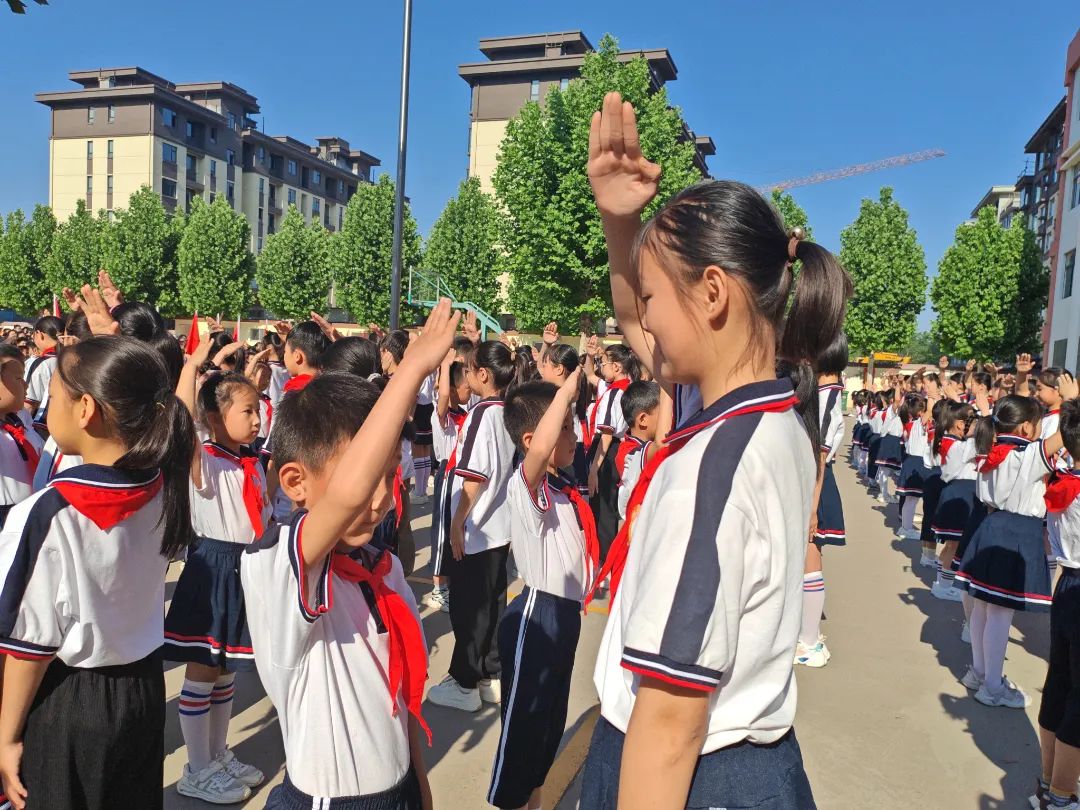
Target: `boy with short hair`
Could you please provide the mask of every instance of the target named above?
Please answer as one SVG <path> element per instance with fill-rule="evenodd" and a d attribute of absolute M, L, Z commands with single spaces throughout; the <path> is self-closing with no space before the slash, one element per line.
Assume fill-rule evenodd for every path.
<path fill-rule="evenodd" d="M 24 403 L 26 384 L 24 377 L 24 359 L 21 352 L 13 345 L 0 342 L 0 526 L 1 528 L 11 507 L 33 494 L 32 483 L 43 445 L 43 441 L 36 431 L 29 428 L 20 416 Z"/>
<path fill-rule="evenodd" d="M 661 422 L 661 387 L 654 381 L 636 381 L 630 385 L 622 395 L 621 406 L 627 427 L 624 438 L 618 449 L 615 461 L 616 469 L 619 476 L 618 505 L 620 519 L 625 520 L 628 501 L 646 463 L 656 451 L 658 427 Z M 671 422 L 670 406 L 666 410 L 666 424 Z M 664 395 L 664 399 L 671 400 Z"/>
<path fill-rule="evenodd" d="M 389 553 L 368 548 L 372 535 L 391 507 L 403 429 L 423 379 L 436 368 L 450 346 L 459 319 L 445 298 L 435 309 L 384 392 L 350 374 L 331 372 L 317 377 L 304 388 L 283 398 L 275 414 L 273 461 L 283 490 L 299 508 L 285 524 L 273 527 L 245 553 L 241 568 L 249 627 L 259 674 L 279 716 L 286 755 L 286 781 L 271 792 L 266 807 L 275 810 L 344 807 L 354 810 L 418 810 L 432 806 L 420 745 L 420 731 L 428 732 L 420 712 L 427 667 L 427 649 L 415 603 L 399 562 Z"/>
<path fill-rule="evenodd" d="M 291 377 L 285 384 L 283 389 L 284 393 L 301 389 L 317 374 L 321 365 L 321 357 L 329 345 L 329 341 L 319 326 L 314 321 L 304 321 L 295 325 L 289 332 L 284 344 L 283 361 Z"/>
<path fill-rule="evenodd" d="M 502 729 L 487 801 L 501 808 L 541 808 L 541 788 L 553 762 L 564 730 L 583 599 L 589 590 L 599 563 L 599 546 L 594 519 L 586 500 L 559 470 L 571 466 L 576 447 L 572 405 L 578 390 L 579 368 L 559 387 L 547 382 L 530 382 L 512 389 L 506 398 L 503 416 L 506 428 L 523 459 L 509 482 L 506 495 L 511 517 L 511 546 L 525 590 L 506 608 L 498 629 L 498 645 L 506 687 L 502 702 Z"/>

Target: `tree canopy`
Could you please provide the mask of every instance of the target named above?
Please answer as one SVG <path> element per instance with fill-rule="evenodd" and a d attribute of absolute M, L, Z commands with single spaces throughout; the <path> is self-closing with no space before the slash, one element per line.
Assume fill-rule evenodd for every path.
<path fill-rule="evenodd" d="M 180 299 L 186 310 L 203 313 L 235 313 L 244 310 L 251 299 L 255 262 L 249 248 L 250 230 L 246 218 L 234 210 L 222 195 L 209 205 L 197 196 L 194 200 L 178 248 L 178 284 Z"/>
<path fill-rule="evenodd" d="M 30 315 L 38 311 L 51 298 L 44 276 L 44 266 L 52 249 L 52 242 L 56 227 L 56 220 L 47 206 L 36 205 L 31 220 L 27 222 L 21 209 L 9 213 L 0 240 L 0 305 L 24 315 Z"/>
<path fill-rule="evenodd" d="M 305 225 L 303 214 L 292 204 L 276 232 L 268 237 L 263 252 L 258 256 L 256 277 L 261 304 L 280 318 L 306 319 L 311 311 L 323 311 L 327 305 L 331 276 L 329 234 L 316 220 L 311 226 Z"/>
<path fill-rule="evenodd" d="M 61 223 L 56 229 L 52 241 L 52 247 L 44 266 L 44 274 L 48 290 L 57 294 L 65 288 L 78 289 L 84 284 L 96 282 L 98 271 L 103 267 L 102 234 L 109 224 L 103 212 L 96 218 L 88 210 L 84 201 L 80 199 L 76 204 L 76 209 L 66 222 Z"/>

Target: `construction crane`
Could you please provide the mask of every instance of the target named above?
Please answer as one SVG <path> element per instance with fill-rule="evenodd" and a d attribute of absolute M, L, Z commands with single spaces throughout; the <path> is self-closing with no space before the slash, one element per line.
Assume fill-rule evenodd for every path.
<path fill-rule="evenodd" d="M 768 194 L 774 190 L 782 191 L 793 188 L 821 183 L 899 166 L 903 166 L 943 157 L 947 154 L 942 149 L 931 149 L 888 158 L 872 162 L 852 165 L 841 169 L 820 172 L 804 177 L 758 186 L 757 190 Z"/>

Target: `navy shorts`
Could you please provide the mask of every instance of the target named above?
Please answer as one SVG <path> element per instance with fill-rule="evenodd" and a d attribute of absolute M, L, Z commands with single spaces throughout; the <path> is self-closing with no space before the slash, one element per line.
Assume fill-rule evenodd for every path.
<path fill-rule="evenodd" d="M 817 512 L 817 525 L 813 542 L 819 546 L 828 545 L 842 546 L 846 544 L 846 538 L 843 508 L 833 469 L 833 462 L 829 462 L 824 468 L 822 485 Z"/>
<path fill-rule="evenodd" d="M 1050 643 L 1049 664 L 1038 719 L 1040 727 L 1054 733 L 1058 740 L 1073 747 L 1080 747 L 1080 570 L 1061 566 L 1061 574 L 1055 590 L 1050 617 Z"/>
<path fill-rule="evenodd" d="M 687 810 L 703 810 L 707 808 L 754 808 L 758 810 L 813 810 L 816 806 L 804 768 L 800 748 L 792 729 L 784 737 L 772 744 L 760 745 L 744 742 L 699 756 L 686 804 Z M 616 810 L 624 734 L 601 716 L 597 723 L 584 767 L 580 807 L 590 810 Z"/>
<path fill-rule="evenodd" d="M 271 791 L 265 805 L 266 810 L 311 810 L 315 807 L 319 810 L 421 810 L 422 806 L 419 782 L 414 770 L 410 767 L 404 778 L 396 785 L 379 793 L 362 796 L 340 797 L 313 797 L 301 791 L 293 785 L 287 772 L 283 782 Z"/>

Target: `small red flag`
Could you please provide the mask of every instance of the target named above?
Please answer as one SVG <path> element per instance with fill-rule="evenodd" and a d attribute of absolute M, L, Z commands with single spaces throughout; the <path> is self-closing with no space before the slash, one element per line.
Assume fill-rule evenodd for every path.
<path fill-rule="evenodd" d="M 190 355 L 193 353 L 200 343 L 199 328 L 199 320 L 198 313 L 195 311 L 185 346 L 185 354 Z"/>
<path fill-rule="evenodd" d="M 237 343 L 240 339 L 240 323 L 241 315 L 238 313 L 235 329 L 234 328 L 233 341 Z"/>
<path fill-rule="evenodd" d="M 52 298 L 53 308 L 53 316 L 57 317 L 61 317 L 61 311 L 58 296 L 54 293 Z"/>

